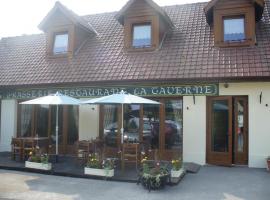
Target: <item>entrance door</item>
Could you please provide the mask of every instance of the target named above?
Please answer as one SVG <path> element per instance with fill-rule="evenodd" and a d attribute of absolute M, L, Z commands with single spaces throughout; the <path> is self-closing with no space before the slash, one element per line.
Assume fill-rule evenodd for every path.
<path fill-rule="evenodd" d="M 210 97 L 208 100 L 208 106 L 207 111 L 208 115 L 207 138 L 207 162 L 212 164 L 223 165 L 231 165 L 232 163 L 232 109 L 231 111 L 232 105 L 232 97 Z"/>
<path fill-rule="evenodd" d="M 248 98 L 243 96 L 239 97 L 224 96 L 222 97 L 209 97 L 207 107 L 207 163 L 211 164 L 222 165 L 228 165 L 237 164 L 246 165 L 248 162 L 248 106 Z"/>

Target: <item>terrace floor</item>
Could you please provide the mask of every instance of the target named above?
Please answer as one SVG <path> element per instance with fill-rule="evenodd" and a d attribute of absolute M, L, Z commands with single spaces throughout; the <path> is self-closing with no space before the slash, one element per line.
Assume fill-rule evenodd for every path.
<path fill-rule="evenodd" d="M 78 162 L 78 161 L 75 157 L 69 156 L 63 156 L 59 155 L 58 162 L 54 163 L 53 164 L 52 170 L 48 171 L 39 170 L 27 168 L 25 168 L 25 163 L 20 161 L 15 161 L 11 159 L 11 155 L 10 152 L 0 152 L 0 169 L 17 170 L 21 171 L 36 172 L 44 174 L 57 175 L 74 177 L 83 178 L 104 179 L 104 177 L 91 176 L 87 175 L 84 174 L 84 167 L 82 163 Z M 120 170 L 120 164 L 116 165 L 115 173 L 114 177 L 110 178 L 111 180 L 120 181 L 133 182 L 137 182 L 138 179 L 137 172 L 135 165 L 127 165 L 124 170 Z"/>

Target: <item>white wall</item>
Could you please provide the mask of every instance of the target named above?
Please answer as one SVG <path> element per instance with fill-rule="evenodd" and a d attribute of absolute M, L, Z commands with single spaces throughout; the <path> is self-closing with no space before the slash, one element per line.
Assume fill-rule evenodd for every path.
<path fill-rule="evenodd" d="M 183 158 L 184 162 L 194 162 L 199 164 L 204 165 L 206 161 L 206 96 L 195 96 L 195 105 L 193 102 L 193 96 L 184 96 L 183 99 Z"/>
<path fill-rule="evenodd" d="M 11 140 L 13 136 L 16 136 L 17 122 L 17 101 L 15 100 L 2 100 L 1 107 L 1 121 L 0 148 L 0 152 L 5 151 L 11 151 Z"/>
<path fill-rule="evenodd" d="M 95 139 L 99 134 L 99 106 L 93 105 L 83 105 L 79 106 L 79 140 L 86 140 Z M 87 99 L 82 99 L 85 100 Z"/>
<path fill-rule="evenodd" d="M 248 95 L 249 107 L 248 105 L 249 113 L 249 167 L 266 167 L 265 158 L 270 155 L 270 82 L 262 82 L 258 83 L 229 83 L 229 87 L 225 88 L 223 83 L 220 84 L 220 95 Z M 259 96 L 262 91 L 262 103 L 259 102 Z"/>

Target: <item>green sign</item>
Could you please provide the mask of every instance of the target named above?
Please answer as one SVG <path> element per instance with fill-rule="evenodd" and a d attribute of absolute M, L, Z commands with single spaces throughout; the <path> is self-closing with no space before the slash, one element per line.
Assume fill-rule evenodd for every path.
<path fill-rule="evenodd" d="M 204 95 L 209 96 L 218 95 L 218 84 L 204 84 L 200 85 L 164 85 L 132 86 L 126 86 L 104 87 L 82 87 L 60 88 L 34 89 L 12 90 L 0 91 L 0 99 L 30 99 L 43 96 L 54 93 L 58 91 L 66 95 L 79 98 L 88 97 L 98 97 L 118 93 L 122 90 L 128 93 L 140 96 L 181 96 L 200 95 Z"/>

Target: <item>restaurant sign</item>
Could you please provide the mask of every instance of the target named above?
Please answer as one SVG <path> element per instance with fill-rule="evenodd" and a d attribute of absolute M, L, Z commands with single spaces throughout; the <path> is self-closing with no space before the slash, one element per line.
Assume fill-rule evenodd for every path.
<path fill-rule="evenodd" d="M 209 96 L 218 95 L 219 91 L 218 90 L 218 84 L 204 84 L 200 85 L 158 85 L 136 86 L 126 86 L 104 87 L 81 87 L 59 88 L 33 89 L 13 90 L 8 90 L 0 91 L 0 99 L 29 99 L 44 96 L 55 93 L 58 91 L 63 94 L 74 97 L 79 98 L 95 97 L 99 97 L 108 95 L 118 93 L 122 90 L 126 92 L 134 95 L 143 96 L 183 96 L 202 95 Z"/>

